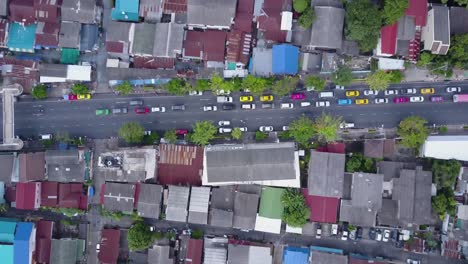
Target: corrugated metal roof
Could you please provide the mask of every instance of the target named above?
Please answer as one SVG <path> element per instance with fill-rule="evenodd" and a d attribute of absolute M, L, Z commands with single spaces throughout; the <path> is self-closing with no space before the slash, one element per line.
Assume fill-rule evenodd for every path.
<path fill-rule="evenodd" d="M 189 210 L 189 218 L 188 222 L 192 223 L 207 224 L 208 210 L 210 195 L 210 187 L 191 187 L 190 203 Z"/>
<path fill-rule="evenodd" d="M 187 218 L 187 209 L 189 197 L 189 187 L 169 186 L 169 190 L 168 201 L 166 211 L 166 220 L 169 220 L 182 222 L 186 222 Z"/>

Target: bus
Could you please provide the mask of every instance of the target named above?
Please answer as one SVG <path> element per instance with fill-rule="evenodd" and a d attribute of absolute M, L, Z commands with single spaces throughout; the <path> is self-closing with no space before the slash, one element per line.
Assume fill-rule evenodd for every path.
<path fill-rule="evenodd" d="M 468 102 L 468 94 L 456 94 L 458 95 L 454 95 L 453 98 L 453 102 Z"/>

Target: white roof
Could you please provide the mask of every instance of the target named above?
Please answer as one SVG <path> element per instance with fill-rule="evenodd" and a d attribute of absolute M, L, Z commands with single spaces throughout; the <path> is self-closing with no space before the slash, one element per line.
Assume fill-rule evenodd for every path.
<path fill-rule="evenodd" d="M 40 83 L 51 83 L 62 82 L 66 82 L 66 78 L 57 77 L 45 76 L 40 76 Z"/>
<path fill-rule="evenodd" d="M 292 12 L 288 11 L 283 11 L 281 14 L 281 30 L 288 30 L 288 31 L 292 29 L 292 20 L 293 16 Z"/>
<path fill-rule="evenodd" d="M 67 78 L 65 79 L 72 81 L 91 81 L 91 66 L 72 65 L 68 65 L 67 70 Z"/>
<path fill-rule="evenodd" d="M 457 206 L 457 217 L 460 219 L 464 220 L 468 220 L 468 205 L 461 205 L 461 204 Z"/>
<path fill-rule="evenodd" d="M 191 187 L 190 203 L 189 210 L 191 212 L 195 212 L 208 213 L 208 207 L 210 195 L 210 188 L 208 187 Z"/>
<path fill-rule="evenodd" d="M 468 136 L 429 136 L 426 140 L 424 144 L 421 149 L 421 155 L 424 157 L 428 157 L 447 160 L 450 159 L 454 159 L 464 161 L 468 161 Z"/>
<path fill-rule="evenodd" d="M 280 219 L 275 219 L 259 216 L 261 215 L 257 214 L 255 226 L 255 230 L 258 231 L 272 233 L 280 234 L 281 232 L 281 226 L 282 220 Z"/>
<path fill-rule="evenodd" d="M 286 232 L 289 233 L 302 234 L 302 227 L 293 227 L 286 224 Z"/>
<path fill-rule="evenodd" d="M 405 69 L 404 64 L 404 60 L 393 59 L 387 58 L 379 58 L 378 64 L 378 68 L 381 70 L 403 70 Z"/>
<path fill-rule="evenodd" d="M 118 59 L 114 59 L 108 58 L 107 60 L 106 67 L 118 68 L 119 66 L 119 61 Z"/>

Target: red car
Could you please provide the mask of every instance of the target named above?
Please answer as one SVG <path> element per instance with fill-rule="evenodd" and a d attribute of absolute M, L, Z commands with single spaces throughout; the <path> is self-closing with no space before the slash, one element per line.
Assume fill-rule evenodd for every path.
<path fill-rule="evenodd" d="M 393 99 L 393 102 L 396 104 L 401 103 L 405 103 L 409 102 L 409 98 L 407 97 L 397 97 Z"/>
<path fill-rule="evenodd" d="M 176 135 L 184 135 L 188 134 L 188 130 L 186 129 L 176 129 Z"/>
<path fill-rule="evenodd" d="M 305 98 L 305 94 L 303 93 L 294 93 L 290 95 L 290 98 L 293 100 L 301 100 Z"/>
<path fill-rule="evenodd" d="M 135 108 L 135 113 L 138 114 L 144 114 L 149 113 L 150 109 L 149 111 L 149 108 L 145 107 L 138 107 L 140 108 Z"/>
<path fill-rule="evenodd" d="M 77 95 L 73 94 L 67 94 L 69 95 L 64 95 L 64 99 L 67 100 L 77 100 Z"/>

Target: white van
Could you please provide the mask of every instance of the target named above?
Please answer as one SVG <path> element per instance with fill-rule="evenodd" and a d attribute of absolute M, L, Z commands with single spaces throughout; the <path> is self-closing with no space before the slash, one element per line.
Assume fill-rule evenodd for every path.
<path fill-rule="evenodd" d="M 332 92 L 320 92 L 319 94 L 319 98 L 329 98 L 334 97 L 334 93 Z"/>
<path fill-rule="evenodd" d="M 48 140 L 52 139 L 52 134 L 41 134 L 40 137 L 41 140 Z"/>

